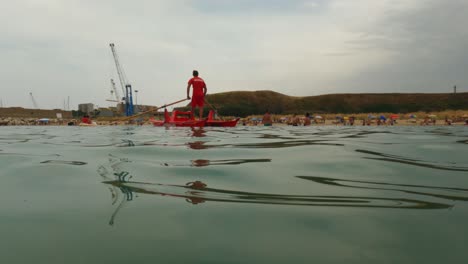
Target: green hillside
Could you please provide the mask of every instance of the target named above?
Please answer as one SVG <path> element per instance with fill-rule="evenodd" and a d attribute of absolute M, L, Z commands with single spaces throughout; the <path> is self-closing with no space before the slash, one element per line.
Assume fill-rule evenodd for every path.
<path fill-rule="evenodd" d="M 383 112 L 404 113 L 422 111 L 428 112 L 450 110 L 468 110 L 468 93 L 422 94 L 334 94 L 316 96 L 300 97 L 293 97 L 271 91 L 237 91 L 231 92 L 212 94 L 207 95 L 206 101 L 216 107 L 221 115 L 230 116 L 245 116 L 255 114 L 262 114 L 268 109 L 272 113 L 277 114 L 306 113 L 304 112 L 317 113 L 368 113 Z"/>

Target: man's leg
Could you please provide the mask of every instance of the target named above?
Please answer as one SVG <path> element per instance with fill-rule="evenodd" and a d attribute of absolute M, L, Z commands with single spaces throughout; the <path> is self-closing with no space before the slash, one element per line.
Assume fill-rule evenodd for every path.
<path fill-rule="evenodd" d="M 199 105 L 199 119 L 201 120 L 203 116 L 203 107 L 200 107 Z"/>

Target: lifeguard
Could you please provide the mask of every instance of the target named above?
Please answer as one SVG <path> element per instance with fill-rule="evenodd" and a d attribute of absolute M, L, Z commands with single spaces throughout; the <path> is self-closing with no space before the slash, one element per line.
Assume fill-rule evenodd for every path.
<path fill-rule="evenodd" d="M 194 70 L 193 73 L 193 78 L 192 78 L 188 81 L 187 90 L 187 99 L 192 99 L 191 104 L 192 112 L 192 116 L 196 107 L 200 108 L 199 109 L 199 119 L 202 119 L 203 113 L 204 102 L 204 98 L 207 92 L 207 88 L 205 83 L 203 79 L 197 76 L 199 75 L 198 71 Z M 193 88 L 192 98 L 191 98 L 189 94 L 191 85 Z"/>

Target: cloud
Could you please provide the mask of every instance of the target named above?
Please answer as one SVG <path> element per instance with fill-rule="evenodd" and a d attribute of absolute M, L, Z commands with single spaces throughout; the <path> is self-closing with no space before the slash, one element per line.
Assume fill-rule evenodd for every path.
<path fill-rule="evenodd" d="M 268 16 L 279 14 L 292 13 L 296 14 L 305 11 L 303 7 L 319 7 L 321 4 L 326 5 L 329 1 L 319 0 L 314 1 L 308 0 L 290 0 L 286 1 L 282 0 L 238 0 L 234 1 L 230 0 L 197 0 L 193 1 L 188 1 L 193 8 L 205 14 L 212 14 L 216 15 L 223 14 L 223 15 L 230 14 L 243 15 L 247 14 L 264 15 L 270 15 Z"/>
<path fill-rule="evenodd" d="M 237 90 L 269 89 L 292 95 L 311 95 L 328 93 L 355 92 L 443 91 L 457 83 L 462 91 L 468 84 L 465 72 L 467 60 L 464 50 L 468 41 L 464 25 L 468 22 L 464 15 L 468 10 L 465 1 L 455 0 L 445 3 L 430 0 L 410 1 L 335 0 L 253 1 L 196 0 L 152 1 L 147 0 L 136 3 L 125 1 L 32 0 L 7 2 L 3 6 L 3 14 L 0 18 L 0 75 L 3 85 L 1 98 L 4 105 L 31 106 L 28 92 L 32 91 L 41 107 L 61 107 L 64 99 L 70 95 L 73 106 L 83 102 L 94 102 L 100 105 L 110 105 L 104 100 L 110 98 L 110 78 L 117 79 L 109 44 L 114 42 L 127 75 L 134 88 L 139 90 L 139 103 L 160 105 L 184 98 L 187 79 L 193 69 L 198 69 L 208 84 L 209 93 Z"/>
<path fill-rule="evenodd" d="M 468 56 L 464 50 L 468 43 L 468 34 L 463 25 L 468 21 L 464 15 L 468 10 L 468 4 L 464 1 L 452 1 L 443 3 L 439 1 L 425 1 L 420 6 L 402 11 L 390 9 L 375 23 L 363 30 L 360 37 L 348 43 L 351 50 L 355 50 L 367 53 L 374 51 L 387 55 L 385 61 L 376 66 L 365 69 L 348 80 L 349 86 L 347 91 L 372 91 L 376 89 L 391 92 L 451 92 L 453 85 L 460 85 L 467 92 L 468 80 L 463 73 L 468 65 Z"/>

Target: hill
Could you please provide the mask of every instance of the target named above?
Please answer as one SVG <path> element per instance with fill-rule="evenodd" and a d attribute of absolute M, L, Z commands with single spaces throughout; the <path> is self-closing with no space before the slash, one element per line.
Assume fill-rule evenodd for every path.
<path fill-rule="evenodd" d="M 9 107 L 7 108 L 0 108 L 0 118 L 4 117 L 27 118 L 57 118 L 57 114 L 59 113 L 61 114 L 63 118 L 72 118 L 72 112 L 70 111 L 66 111 L 58 109 L 49 110 L 43 109 L 27 109 L 20 107 Z"/>
<path fill-rule="evenodd" d="M 221 115 L 230 116 L 245 116 L 255 114 L 263 114 L 267 109 L 272 113 L 277 114 L 306 113 L 304 112 L 317 113 L 378 113 L 382 112 L 391 113 L 405 113 L 421 111 L 426 112 L 430 112 L 450 110 L 468 110 L 468 93 L 459 93 L 455 94 L 451 93 L 436 94 L 412 93 L 405 94 L 401 93 L 383 94 L 333 94 L 316 96 L 300 97 L 294 97 L 271 91 L 234 91 L 207 95 L 206 100 L 215 107 L 216 107 Z"/>

